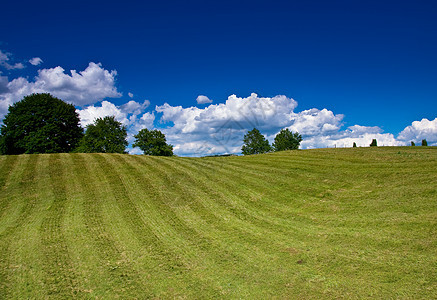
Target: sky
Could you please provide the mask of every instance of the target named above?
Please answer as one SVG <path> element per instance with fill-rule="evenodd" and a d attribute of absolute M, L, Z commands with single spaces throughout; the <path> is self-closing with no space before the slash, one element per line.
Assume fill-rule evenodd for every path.
<path fill-rule="evenodd" d="M 7 1 L 1 4 L 0 37 L 0 120 L 6 115 L 8 107 L 30 93 L 46 92 L 75 105 L 83 127 L 106 115 L 113 115 L 127 127 L 131 145 L 136 133 L 143 128 L 162 130 L 178 155 L 189 156 L 230 153 L 240 153 L 244 134 L 256 126 L 271 142 L 282 127 L 301 133 L 303 137 L 301 148 L 337 147 L 368 146 L 374 137 L 380 145 L 408 145 L 426 138 L 429 144 L 437 146 L 437 0 L 394 1 L 375 0 L 321 1 L 274 1 L 92 1 L 83 1 Z M 142 152 L 130 145 L 128 151 L 134 155 Z"/>

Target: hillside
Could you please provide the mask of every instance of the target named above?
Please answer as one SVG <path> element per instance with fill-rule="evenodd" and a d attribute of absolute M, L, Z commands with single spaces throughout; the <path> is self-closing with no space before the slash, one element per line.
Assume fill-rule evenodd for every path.
<path fill-rule="evenodd" d="M 233 298 L 260 299 L 273 298 L 433 298 L 437 298 L 437 147 L 379 147 L 365 148 L 305 150 L 244 157 L 169 158 L 106 154 L 67 154 L 0 156 L 0 298 L 63 298 L 75 296 L 81 298 Z"/>

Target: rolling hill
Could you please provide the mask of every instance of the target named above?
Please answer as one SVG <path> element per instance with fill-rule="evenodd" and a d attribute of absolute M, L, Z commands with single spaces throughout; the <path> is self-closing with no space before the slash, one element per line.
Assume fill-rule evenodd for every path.
<path fill-rule="evenodd" d="M 0 298 L 184 298 L 244 298 L 248 299 L 285 298 L 437 298 L 437 147 L 377 147 L 363 148 L 303 150 L 242 157 L 172 158 L 106 154 L 56 154 L 0 156 Z"/>

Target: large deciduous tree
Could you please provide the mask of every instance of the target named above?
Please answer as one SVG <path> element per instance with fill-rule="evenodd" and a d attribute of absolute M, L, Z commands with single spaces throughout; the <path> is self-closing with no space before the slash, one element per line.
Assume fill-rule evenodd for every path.
<path fill-rule="evenodd" d="M 143 151 L 145 155 L 162 156 L 173 156 L 173 146 L 168 144 L 167 144 L 165 135 L 161 131 L 154 129 L 156 130 L 141 129 L 135 137 L 135 141 L 132 147 L 139 147 Z"/>
<path fill-rule="evenodd" d="M 248 132 L 244 137 L 243 142 L 244 140 L 244 146 L 243 144 L 242 151 L 243 155 L 248 155 L 266 153 L 272 150 L 272 149 L 267 139 L 260 133 L 258 129 L 254 128 L 254 129 Z"/>
<path fill-rule="evenodd" d="M 293 150 L 298 149 L 302 140 L 302 136 L 297 132 L 294 133 L 287 128 L 288 129 L 281 129 L 281 130 L 275 137 L 273 145 L 275 151 Z"/>
<path fill-rule="evenodd" d="M 20 101 L 9 107 L 9 111 L 4 120 L 1 128 L 0 145 L 0 154 L 6 154 L 41 153 L 51 153 L 70 152 L 77 146 L 83 134 L 83 130 L 79 124 L 79 117 L 74 106 L 54 97 L 46 92 L 41 94 L 32 94 L 25 97 Z"/>
<path fill-rule="evenodd" d="M 125 150 L 128 144 L 127 139 L 127 131 L 126 127 L 116 120 L 114 116 L 108 116 L 96 119 L 93 124 L 87 125 L 85 133 L 76 152 L 91 153 L 126 153 Z"/>

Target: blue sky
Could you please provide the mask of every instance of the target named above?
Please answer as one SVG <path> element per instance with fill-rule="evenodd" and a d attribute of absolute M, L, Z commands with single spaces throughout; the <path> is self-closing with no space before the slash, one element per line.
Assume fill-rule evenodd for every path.
<path fill-rule="evenodd" d="M 307 138 L 307 148 L 349 144 L 351 139 L 362 139 L 363 146 L 375 134 L 388 144 L 405 143 L 427 137 L 428 141 L 437 143 L 437 98 L 437 1 L 261 1 L 76 1 L 72 2 L 48 1 L 8 1 L 2 4 L 0 55 L 0 100 L 5 108 L 22 96 L 23 91 L 48 91 L 74 104 L 90 118 L 102 115 L 102 99 L 112 104 L 105 112 L 119 112 L 119 117 L 133 131 L 145 127 L 162 128 L 181 155 L 195 155 L 195 148 L 202 144 L 212 153 L 237 151 L 241 133 L 253 125 L 261 127 L 270 141 L 281 126 L 302 131 Z M 233 121 L 235 141 L 220 148 L 213 136 L 224 124 L 210 125 L 214 117 L 218 120 Z M 276 103 L 277 95 L 285 95 L 288 100 L 283 103 L 290 111 L 271 127 L 268 122 L 276 120 L 284 108 Z M 235 109 L 243 114 L 242 119 L 230 114 L 233 101 L 240 102 Z M 197 104 L 198 95 L 207 96 L 213 103 Z M 88 74 L 74 79 L 69 70 L 76 70 L 78 74 L 88 69 Z M 34 65 L 28 62 L 32 58 L 40 58 L 43 62 Z M 248 118 L 249 113 L 253 121 L 241 126 L 241 120 Z M 273 108 L 272 120 L 262 111 Z M 12 80 L 25 78 L 24 88 Z M 45 77 L 35 78 L 42 70 L 48 70 Z M 49 80 L 68 80 L 59 86 Z M 197 142 L 189 147 L 187 139 Z M 59 66 L 65 71 L 52 71 Z M 235 94 L 239 100 L 228 99 Z M 182 133 L 191 133 L 182 139 Z"/>

